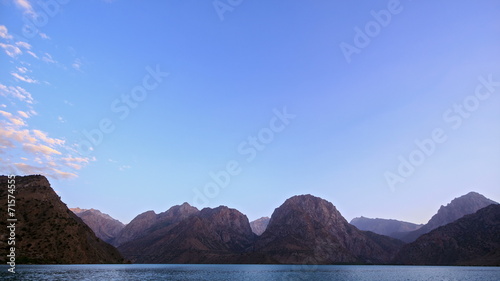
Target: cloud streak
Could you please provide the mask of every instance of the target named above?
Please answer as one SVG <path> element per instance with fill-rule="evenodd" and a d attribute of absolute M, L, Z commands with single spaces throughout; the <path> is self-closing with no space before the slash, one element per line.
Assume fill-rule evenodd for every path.
<path fill-rule="evenodd" d="M 32 84 L 33 83 L 38 83 L 38 81 L 33 79 L 26 76 L 22 76 L 19 74 L 15 72 L 13 72 L 10 74 L 18 80 L 28 83 Z"/>
<path fill-rule="evenodd" d="M 16 46 L 8 44 L 0 43 L 0 48 L 2 48 L 7 55 L 13 58 L 15 58 L 20 55 L 22 54 L 22 52 L 20 48 Z"/>
<path fill-rule="evenodd" d="M 10 86 L 8 87 L 2 84 L 0 84 L 0 95 L 1 95 L 8 98 L 11 97 L 15 98 L 21 101 L 25 102 L 29 104 L 33 104 L 34 99 L 33 98 L 29 92 L 28 92 L 23 88 L 19 86 Z"/>

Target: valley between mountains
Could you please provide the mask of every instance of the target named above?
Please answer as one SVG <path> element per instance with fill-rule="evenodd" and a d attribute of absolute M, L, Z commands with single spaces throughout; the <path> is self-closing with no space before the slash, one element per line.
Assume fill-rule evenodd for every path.
<path fill-rule="evenodd" d="M 246 216 L 237 210 L 224 206 L 213 208 L 198 209 L 186 203 L 174 206 L 162 213 L 148 211 L 138 215 L 126 225 L 97 210 L 76 208 L 68 209 L 53 190 L 44 175 L 16 176 L 16 195 L 18 214 L 16 250 L 18 263 L 76 264 L 81 263 L 180 263 L 273 264 L 369 264 L 442 265 L 500 265 L 500 204 L 474 192 L 456 198 L 443 207 L 424 225 L 387 219 L 355 218 L 349 223 L 331 202 L 312 195 L 299 195 L 289 198 L 280 206 L 276 208 L 270 218 L 266 217 L 250 222 Z M 8 250 L 6 220 L 0 220 L 0 245 L 4 252 L 0 258 L 5 263 Z M 0 186 L 7 186 L 7 176 L 0 176 Z M 3 200 L 7 198 L 6 188 L 1 188 L 0 195 Z M 1 204 L 0 211 L 3 215 L 7 213 L 6 206 Z"/>

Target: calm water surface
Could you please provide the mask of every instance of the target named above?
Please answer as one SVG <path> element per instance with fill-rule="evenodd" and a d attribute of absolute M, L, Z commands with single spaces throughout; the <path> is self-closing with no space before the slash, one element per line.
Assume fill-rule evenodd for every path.
<path fill-rule="evenodd" d="M 346 281 L 376 280 L 393 281 L 410 280 L 485 281 L 500 281 L 500 267 L 467 267 L 415 266 L 344 266 L 334 265 L 312 266 L 274 265 L 24 265 L 16 266 L 16 274 L 9 273 L 6 266 L 1 266 L 0 280 L 20 280 L 27 281 L 31 280 L 44 281 L 65 280 L 186 280 L 297 280 L 339 280 Z"/>

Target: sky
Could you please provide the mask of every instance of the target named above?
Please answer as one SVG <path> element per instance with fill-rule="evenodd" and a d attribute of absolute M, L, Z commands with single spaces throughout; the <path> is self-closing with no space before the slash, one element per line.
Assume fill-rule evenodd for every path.
<path fill-rule="evenodd" d="M 0 0 L 0 174 L 44 174 L 67 207 L 96 208 L 125 223 L 144 211 L 163 212 L 172 206 L 187 202 L 199 208 L 223 205 L 238 209 L 252 220 L 269 215 L 292 195 L 311 194 L 332 202 L 347 220 L 360 216 L 396 219 L 423 224 L 444 204 L 473 190 L 500 202 L 500 3 L 496 1 L 325 1 L 254 1 L 236 0 L 196 1 L 192 0 L 150 1 Z"/>

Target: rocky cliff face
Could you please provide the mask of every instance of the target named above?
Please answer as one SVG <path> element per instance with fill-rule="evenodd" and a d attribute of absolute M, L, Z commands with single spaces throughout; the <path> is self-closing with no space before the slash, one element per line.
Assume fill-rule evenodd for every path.
<path fill-rule="evenodd" d="M 255 252 L 260 253 L 276 263 L 299 264 L 365 263 L 382 263 L 389 262 L 403 243 L 395 239 L 369 232 L 363 232 L 348 223 L 330 202 L 310 195 L 293 196 L 274 211 L 266 231 L 260 236 L 255 245 Z"/>
<path fill-rule="evenodd" d="M 500 266 L 500 205 L 494 204 L 479 210 L 473 214 L 462 217 L 454 222 L 435 229 L 430 232 L 419 237 L 415 242 L 405 245 L 396 257 L 395 262 L 404 264 L 415 265 L 489 265 Z"/>
<path fill-rule="evenodd" d="M 358 217 L 351 220 L 350 224 L 355 225 L 358 229 L 366 231 L 371 231 L 375 233 L 392 237 L 397 238 L 393 233 L 404 232 L 408 232 L 413 231 L 419 229 L 422 225 L 401 221 L 390 219 L 385 219 L 375 218 L 375 219 L 363 217 Z"/>
<path fill-rule="evenodd" d="M 250 226 L 253 232 L 257 235 L 261 235 L 266 229 L 268 225 L 270 218 L 268 217 L 262 217 L 258 219 L 251 222 L 250 221 Z"/>
<path fill-rule="evenodd" d="M 442 226 L 452 222 L 466 215 L 474 213 L 480 209 L 481 209 L 492 204 L 499 204 L 496 202 L 491 200 L 476 192 L 472 192 L 454 199 L 445 206 L 441 206 L 437 213 L 429 220 L 429 222 L 417 230 L 407 233 L 399 233 L 395 236 L 406 242 L 413 242 L 420 236 L 433 230 L 440 226 Z"/>
<path fill-rule="evenodd" d="M 98 210 L 90 209 L 70 208 L 70 210 L 83 220 L 94 232 L 97 237 L 108 243 L 111 243 L 115 237 L 116 237 L 125 226 L 124 224 L 119 221 L 114 219 L 110 216 L 102 213 Z"/>
<path fill-rule="evenodd" d="M 118 246 L 126 242 L 140 237 L 145 234 L 146 229 L 150 227 L 156 222 L 157 214 L 153 211 L 147 211 L 137 216 L 119 232 L 115 238 L 111 243 L 115 246 Z"/>
<path fill-rule="evenodd" d="M 163 224 L 162 226 L 152 227 L 153 231 L 142 237 L 123 244 L 118 248 L 126 257 L 137 263 L 234 263 L 237 255 L 245 252 L 251 247 L 256 236 L 251 230 L 247 217 L 236 210 L 222 206 L 214 209 L 206 208 L 184 219 L 178 219 L 169 224 Z"/>
<path fill-rule="evenodd" d="M 174 206 L 165 212 L 157 214 L 153 211 L 148 211 L 139 215 L 123 228 L 111 242 L 113 245 L 118 246 L 130 241 L 140 238 L 147 235 L 155 230 L 176 222 L 180 221 L 200 211 L 196 208 L 191 206 L 187 203 L 182 203 L 184 204 Z"/>
<path fill-rule="evenodd" d="M 17 176 L 15 180 L 16 190 L 13 194 L 16 198 L 16 216 L 18 220 L 16 224 L 16 243 L 17 263 L 47 263 L 74 264 L 97 263 L 121 263 L 125 261 L 115 248 L 96 237 L 94 233 L 81 219 L 68 209 L 51 187 L 46 178 L 42 176 L 29 176 L 21 177 Z M 0 240 L 0 248 L 4 249 L 0 259 L 3 263 L 6 258 L 6 240 L 7 235 L 6 220 L 0 220 L 1 235 Z M 0 176 L 0 197 L 3 202 L 7 202 L 7 176 Z M 0 204 L 0 213 L 5 215 L 7 204 Z"/>

